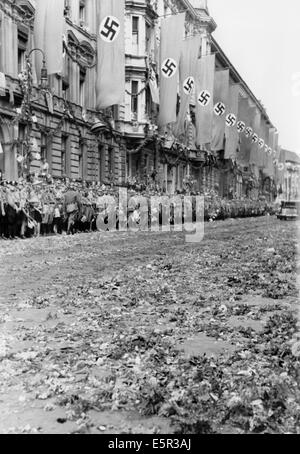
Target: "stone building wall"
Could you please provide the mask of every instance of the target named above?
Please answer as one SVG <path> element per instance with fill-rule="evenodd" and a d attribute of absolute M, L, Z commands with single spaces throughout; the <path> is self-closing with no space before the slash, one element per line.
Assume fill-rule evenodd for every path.
<path fill-rule="evenodd" d="M 165 15 L 186 11 L 185 36 L 200 34 L 202 38 L 201 46 L 203 54 L 217 50 L 216 67 L 220 69 L 230 67 L 230 83 L 239 83 L 239 75 L 211 37 L 216 25 L 208 12 L 206 0 L 126 0 L 125 29 L 126 75 L 126 92 L 124 96 L 124 103 L 101 112 L 95 112 L 95 96 L 96 68 L 92 65 L 96 57 L 96 0 L 65 0 L 66 25 L 64 38 L 68 50 L 65 54 L 63 74 L 49 76 L 50 89 L 53 96 L 54 112 L 50 112 L 43 93 L 34 87 L 32 107 L 38 123 L 32 123 L 32 147 L 45 154 L 54 177 L 67 176 L 71 178 L 122 184 L 134 177 L 144 179 L 156 173 L 156 182 L 170 192 L 183 188 L 183 179 L 195 178 L 197 190 L 204 192 L 218 187 L 220 194 L 225 196 L 233 191 L 242 196 L 245 192 L 245 182 L 238 181 L 236 174 L 230 168 L 220 152 L 216 157 L 218 165 L 205 164 L 204 153 L 191 147 L 188 164 L 185 156 L 173 152 L 170 148 L 155 144 L 158 106 L 152 102 L 147 80 L 150 65 L 158 74 L 159 40 L 161 19 Z M 6 87 L 0 87 L 0 138 L 3 152 L 0 156 L 0 167 L 7 179 L 16 180 L 21 170 L 16 160 L 23 151 L 19 140 L 27 134 L 16 110 L 21 107 L 22 97 L 18 75 L 24 65 L 25 53 L 33 47 L 32 35 L 33 29 L 29 19 L 34 13 L 34 0 L 3 0 L 0 5 L 0 73 L 4 74 Z M 243 81 L 240 95 L 250 97 L 254 106 L 258 102 Z M 39 171 L 40 161 L 32 160 L 29 171 L 35 172 Z M 139 93 L 134 103 L 133 89 Z M 71 112 L 70 116 L 65 115 L 66 106 Z M 34 53 L 31 60 L 34 65 Z M 101 127 L 95 127 L 101 121 Z M 62 124 L 62 116 L 66 117 Z"/>
<path fill-rule="evenodd" d="M 96 53 L 96 27 L 95 0 L 88 0 L 84 2 L 77 0 L 67 0 L 65 38 L 71 54 L 65 54 L 63 74 L 49 76 L 50 89 L 53 96 L 53 114 L 49 109 L 41 91 L 35 86 L 31 95 L 32 109 L 37 121 L 31 124 L 31 142 L 33 151 L 43 151 L 49 163 L 52 175 L 56 177 L 66 176 L 70 178 L 108 182 L 112 180 L 120 185 L 125 179 L 125 163 L 126 159 L 125 144 L 117 130 L 112 136 L 109 125 L 104 133 L 90 131 L 97 119 L 95 108 L 95 91 L 96 71 L 95 67 L 82 71 L 74 59 L 79 60 L 82 67 L 93 63 Z M 15 139 L 25 138 L 28 130 L 22 119 L 18 120 L 16 109 L 20 107 L 22 100 L 19 77 L 21 70 L 25 68 L 25 53 L 33 48 L 33 21 L 25 21 L 24 18 L 33 17 L 34 11 L 34 2 L 5 0 L 1 2 L 0 19 L 0 32 L 1 48 L 0 71 L 5 79 L 6 89 L 0 91 L 0 138 L 4 153 L 0 163 L 3 167 L 4 177 L 10 180 L 15 180 L 27 169 L 17 164 L 16 157 L 22 154 L 22 144 L 12 144 Z M 55 130 L 61 122 L 66 102 L 72 116 L 67 117 L 59 130 Z M 40 165 L 39 161 L 31 160 L 29 172 L 38 172 Z M 114 119 L 114 115 L 109 108 L 108 112 L 101 113 L 110 121 Z M 33 65 L 35 54 L 31 56 Z M 20 60 L 20 50 L 22 50 L 22 57 Z M 13 102 L 8 101 L 13 98 Z"/>

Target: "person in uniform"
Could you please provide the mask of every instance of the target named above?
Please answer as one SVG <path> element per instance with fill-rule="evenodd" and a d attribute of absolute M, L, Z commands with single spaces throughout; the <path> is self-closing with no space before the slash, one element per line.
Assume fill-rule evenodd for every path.
<path fill-rule="evenodd" d="M 7 225 L 7 234 L 9 239 L 17 239 L 17 217 L 19 209 L 17 205 L 18 201 L 18 199 L 15 193 L 15 188 L 14 183 L 13 183 L 8 186 L 7 192 L 6 205 L 5 213 L 6 211 Z"/>
<path fill-rule="evenodd" d="M 0 189 L 0 238 L 5 239 L 6 239 L 7 232 L 6 225 L 6 214 L 5 210 L 6 198 L 6 193 L 5 186 L 4 182 L 1 182 Z"/>
<path fill-rule="evenodd" d="M 63 207 L 66 219 L 67 219 L 67 235 L 74 234 L 75 232 L 76 222 L 77 222 L 81 212 L 82 202 L 80 193 L 76 189 L 75 184 L 69 184 L 68 188 L 65 194 L 64 193 Z"/>
<path fill-rule="evenodd" d="M 26 212 L 27 204 L 27 190 L 26 186 L 24 182 L 20 182 L 19 187 L 19 192 L 18 196 L 19 202 L 19 212 L 17 216 L 18 231 L 22 239 L 25 239 L 25 237 L 27 226 L 28 217 Z"/>

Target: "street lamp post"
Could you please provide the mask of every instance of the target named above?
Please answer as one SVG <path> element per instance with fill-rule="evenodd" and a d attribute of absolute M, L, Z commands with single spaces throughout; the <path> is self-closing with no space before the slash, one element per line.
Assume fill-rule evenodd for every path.
<path fill-rule="evenodd" d="M 25 57 L 27 62 L 27 68 L 29 68 L 31 67 L 30 58 L 33 52 L 37 51 L 41 53 L 43 58 L 41 71 L 40 80 L 40 87 L 43 89 L 47 89 L 48 87 L 48 73 L 46 65 L 46 60 L 45 53 L 39 48 L 35 48 L 28 52 Z"/>

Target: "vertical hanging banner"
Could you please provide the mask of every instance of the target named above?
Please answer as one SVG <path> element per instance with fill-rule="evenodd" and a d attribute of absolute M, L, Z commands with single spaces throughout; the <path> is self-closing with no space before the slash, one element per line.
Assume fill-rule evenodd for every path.
<path fill-rule="evenodd" d="M 215 55 L 207 55 L 209 56 L 204 56 L 198 60 L 197 64 L 196 87 L 196 145 L 201 146 L 212 142 L 212 131 L 213 111 L 214 107 L 213 102 L 214 85 L 215 63 Z"/>
<path fill-rule="evenodd" d="M 266 161 L 265 153 L 265 149 L 266 141 L 268 140 L 266 122 L 264 118 L 261 118 L 261 122 L 259 132 L 258 130 L 259 138 L 258 144 L 259 154 L 259 169 L 262 170 L 264 169 Z"/>
<path fill-rule="evenodd" d="M 199 56 L 201 41 L 200 35 L 195 37 L 189 38 L 183 41 L 181 58 L 180 59 L 179 73 L 180 79 L 180 108 L 176 124 L 174 129 L 174 133 L 177 137 L 185 132 L 185 121 L 192 95 L 195 93 L 195 83 L 197 63 Z"/>
<path fill-rule="evenodd" d="M 212 137 L 211 150 L 215 151 L 219 151 L 224 150 L 225 122 L 226 120 L 226 112 L 228 112 L 229 88 L 229 70 L 223 70 L 215 72 L 214 85 L 214 112 L 212 128 Z"/>
<path fill-rule="evenodd" d="M 18 73 L 18 62 L 17 58 L 18 54 L 18 34 L 17 29 L 18 27 L 16 22 L 12 20 L 12 18 L 5 14 L 1 12 L 0 35 L 0 68 L 1 72 L 5 73 L 14 77 L 16 77 Z"/>
<path fill-rule="evenodd" d="M 275 144 L 273 154 L 274 173 L 275 174 L 274 176 L 276 184 L 277 188 L 279 184 L 279 174 L 278 167 L 280 160 L 280 152 L 278 143 L 279 139 L 279 136 L 277 132 L 276 131 L 275 138 Z"/>
<path fill-rule="evenodd" d="M 253 125 L 255 114 L 255 107 L 251 107 L 249 104 L 249 99 L 240 97 L 239 102 L 239 120 L 237 124 L 237 128 L 240 134 L 240 150 L 237 155 L 237 161 L 240 165 L 244 166 L 248 166 L 250 161 L 250 156 L 251 150 L 253 131 Z"/>
<path fill-rule="evenodd" d="M 268 150 L 265 148 L 265 153 L 267 157 L 266 162 L 266 166 L 265 171 L 267 176 L 272 177 L 274 177 L 275 174 L 274 169 L 273 156 L 273 152 L 275 145 L 275 135 L 276 129 L 272 127 L 272 128 L 269 129 L 269 133 Z"/>
<path fill-rule="evenodd" d="M 149 73 L 149 84 L 152 100 L 155 104 L 159 104 L 159 91 L 157 82 L 156 75 L 153 69 L 154 68 L 150 68 Z"/>
<path fill-rule="evenodd" d="M 270 139 L 270 129 L 265 120 L 265 133 L 264 131 L 265 138 L 264 155 L 264 162 L 263 171 L 265 175 L 268 175 L 269 157 L 269 152 L 268 154 Z"/>
<path fill-rule="evenodd" d="M 250 162 L 257 170 L 260 166 L 262 161 L 261 157 L 261 153 L 259 147 L 258 140 L 259 142 L 259 135 L 261 123 L 261 115 L 260 111 L 256 107 L 255 112 L 253 124 L 253 135 L 251 141 Z"/>
<path fill-rule="evenodd" d="M 52 74 L 61 73 L 63 68 L 63 49 L 62 47 L 64 26 L 65 22 L 64 13 L 64 0 L 36 0 L 36 8 L 34 26 L 34 37 L 35 47 L 40 48 L 44 51 L 46 59 L 48 74 Z M 42 66 L 42 57 L 40 53 L 36 53 L 36 67 L 37 73 L 39 76 Z"/>
<path fill-rule="evenodd" d="M 176 121 L 177 92 L 180 56 L 183 42 L 185 16 L 185 12 L 180 14 L 174 15 L 162 20 L 161 27 L 161 37 L 160 72 L 160 108 L 158 120 L 158 125 L 162 127 L 168 124 Z"/>
<path fill-rule="evenodd" d="M 265 144 L 264 125 L 264 121 L 261 115 L 261 112 L 259 112 L 259 125 L 257 125 L 256 133 L 258 136 L 257 149 L 256 153 L 257 159 L 256 165 L 259 170 L 263 169 L 264 165 L 264 150 Z M 253 161 L 254 157 L 252 157 Z"/>
<path fill-rule="evenodd" d="M 96 2 L 97 8 L 97 68 L 96 95 L 96 108 L 99 110 L 119 104 L 123 104 L 125 93 L 125 35 L 124 28 L 125 6 L 125 0 L 102 0 Z"/>
<path fill-rule="evenodd" d="M 236 160 L 236 154 L 238 146 L 239 137 L 239 133 L 236 126 L 237 121 L 238 117 L 238 107 L 240 88 L 240 84 L 236 84 L 229 87 L 229 91 L 228 112 L 226 116 L 225 136 L 226 138 L 225 149 L 225 153 L 224 158 Z"/>

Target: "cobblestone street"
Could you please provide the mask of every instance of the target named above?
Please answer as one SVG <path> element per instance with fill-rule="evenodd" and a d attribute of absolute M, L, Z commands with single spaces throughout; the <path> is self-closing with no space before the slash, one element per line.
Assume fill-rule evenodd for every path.
<path fill-rule="evenodd" d="M 182 233 L 97 233 L 0 242 L 0 256 L 4 264 L 0 272 L 0 433 L 193 433 L 300 432 L 299 353 L 295 336 L 298 306 L 296 286 L 296 223 L 280 222 L 272 216 L 205 224 L 205 239 L 199 244 L 186 244 Z"/>

